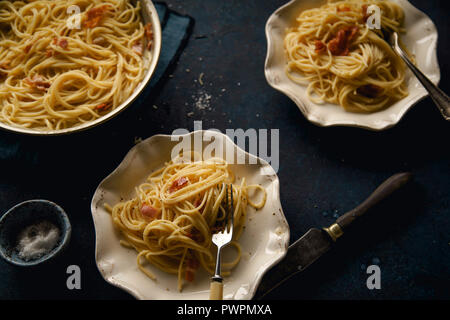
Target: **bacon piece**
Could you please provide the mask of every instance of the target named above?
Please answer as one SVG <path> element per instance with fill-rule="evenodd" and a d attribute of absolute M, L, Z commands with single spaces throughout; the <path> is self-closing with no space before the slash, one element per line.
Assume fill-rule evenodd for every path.
<path fill-rule="evenodd" d="M 189 180 L 185 177 L 180 177 L 174 181 L 169 189 L 170 194 L 171 193 L 176 191 L 182 188 L 188 184 Z"/>
<path fill-rule="evenodd" d="M 150 205 L 144 204 L 141 208 L 141 213 L 144 217 L 153 219 L 157 217 L 159 215 L 160 211 L 160 210 L 157 209 Z"/>
<path fill-rule="evenodd" d="M 365 96 L 369 98 L 375 98 L 380 95 L 383 90 L 381 87 L 371 84 L 370 84 L 359 87 L 357 90 L 357 93 L 361 95 Z"/>
<path fill-rule="evenodd" d="M 318 53 L 323 51 L 326 47 L 326 45 L 320 40 L 315 40 L 315 51 Z"/>
<path fill-rule="evenodd" d="M 152 22 L 151 24 L 150 22 L 145 25 L 144 30 L 145 30 L 144 33 L 147 40 L 147 44 L 146 46 L 147 50 L 150 50 L 152 46 L 153 40 L 153 35 L 152 26 Z"/>
<path fill-rule="evenodd" d="M 46 56 L 48 57 L 52 57 L 54 54 L 54 50 L 50 48 L 47 48 L 46 51 Z"/>
<path fill-rule="evenodd" d="M 97 26 L 106 13 L 111 7 L 111 5 L 107 4 L 101 6 L 89 9 L 86 13 L 86 20 L 84 21 L 84 25 L 88 28 L 93 28 Z"/>
<path fill-rule="evenodd" d="M 349 7 L 345 6 L 340 5 L 342 6 L 337 6 L 336 8 L 337 12 L 347 12 L 351 10 Z"/>
<path fill-rule="evenodd" d="M 138 54 L 138 55 L 142 56 L 143 52 L 143 46 L 141 42 L 139 42 L 141 41 L 137 42 L 132 46 L 132 50 Z"/>
<path fill-rule="evenodd" d="M 362 7 L 363 21 L 365 24 L 370 16 L 367 12 L 368 6 L 367 4 L 363 4 Z"/>
<path fill-rule="evenodd" d="M 192 270 L 196 270 L 198 269 L 200 265 L 198 260 L 194 258 L 190 258 L 192 259 L 188 259 L 187 264 L 187 268 L 194 269 Z"/>
<path fill-rule="evenodd" d="M 25 83 L 34 88 L 37 88 L 38 90 L 45 91 L 51 86 L 50 82 L 46 81 L 39 75 L 35 75 L 32 79 L 28 78 L 25 78 L 24 81 Z"/>
<path fill-rule="evenodd" d="M 194 228 L 189 232 L 185 235 L 195 241 L 200 242 L 204 241 L 203 240 L 203 236 L 200 233 L 196 228 Z"/>
<path fill-rule="evenodd" d="M 185 276 L 185 280 L 191 282 L 193 282 L 195 278 L 195 274 L 192 270 L 186 269 Z"/>
<path fill-rule="evenodd" d="M 146 36 L 147 40 L 152 40 L 153 38 L 152 23 L 150 22 L 146 24 L 144 28 L 145 38 Z"/>
<path fill-rule="evenodd" d="M 68 43 L 67 39 L 63 38 L 61 38 L 58 42 L 58 44 L 61 48 L 66 49 L 68 47 Z"/>
<path fill-rule="evenodd" d="M 52 42 L 53 45 L 56 45 L 62 48 L 63 49 L 67 49 L 68 45 L 68 40 L 64 38 L 53 37 Z"/>
<path fill-rule="evenodd" d="M 352 27 L 346 27 L 339 30 L 335 38 L 329 41 L 328 48 L 333 55 L 340 55 L 344 56 L 349 54 L 349 45 L 354 39 L 359 29 L 356 25 Z"/>
<path fill-rule="evenodd" d="M 110 104 L 106 103 L 104 103 L 97 105 L 95 108 L 95 109 L 100 111 L 104 111 L 110 108 Z"/>
<path fill-rule="evenodd" d="M 197 259 L 193 258 L 187 260 L 187 265 L 185 275 L 185 279 L 190 282 L 194 281 L 195 276 L 195 272 L 199 267 L 200 265 Z"/>

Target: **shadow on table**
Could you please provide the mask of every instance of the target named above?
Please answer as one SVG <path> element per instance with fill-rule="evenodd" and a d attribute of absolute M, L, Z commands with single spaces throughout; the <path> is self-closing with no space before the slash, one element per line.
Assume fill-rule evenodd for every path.
<path fill-rule="evenodd" d="M 413 181 L 391 197 L 371 210 L 369 214 L 361 219 L 338 241 L 334 247 L 306 270 L 298 274 L 268 294 L 264 299 L 309 299 L 313 297 L 317 299 L 383 299 L 395 296 L 399 299 L 424 299 L 437 297 L 441 299 L 449 296 L 448 288 L 450 284 L 449 279 L 442 278 L 438 275 L 430 274 L 422 269 L 420 265 L 410 265 L 407 270 L 397 270 L 395 253 L 403 249 L 396 246 L 396 241 L 401 238 L 408 237 L 407 230 L 424 212 L 426 195 L 423 187 Z M 377 264 L 381 267 L 382 290 L 367 290 L 366 281 L 369 276 L 366 272 L 366 267 L 371 264 Z M 367 252 L 381 246 L 383 247 L 383 256 L 374 258 L 368 257 Z M 415 286 L 414 292 L 421 296 L 405 296 L 405 288 L 411 285 Z M 413 283 L 402 283 L 402 271 L 405 280 L 413 278 Z M 391 285 L 389 280 L 397 276 L 396 286 Z M 355 283 L 361 283 L 360 287 L 356 288 L 348 286 Z M 329 291 L 330 283 L 334 284 L 334 289 Z"/>

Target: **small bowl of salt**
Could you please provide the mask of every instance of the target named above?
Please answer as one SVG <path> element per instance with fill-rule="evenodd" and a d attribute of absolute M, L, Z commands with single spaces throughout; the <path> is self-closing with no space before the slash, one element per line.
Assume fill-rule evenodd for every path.
<path fill-rule="evenodd" d="M 9 210 L 0 218 L 0 256 L 4 258 L 9 263 L 20 266 L 32 266 L 40 264 L 58 255 L 68 244 L 71 234 L 71 225 L 66 213 L 59 205 L 47 200 L 31 200 L 20 203 Z"/>

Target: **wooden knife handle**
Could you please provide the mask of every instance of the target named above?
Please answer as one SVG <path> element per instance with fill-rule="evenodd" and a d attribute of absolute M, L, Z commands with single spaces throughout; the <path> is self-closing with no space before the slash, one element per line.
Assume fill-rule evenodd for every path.
<path fill-rule="evenodd" d="M 344 231 L 352 224 L 354 220 L 363 215 L 370 209 L 386 198 L 394 192 L 399 189 L 412 179 L 412 174 L 408 172 L 403 173 L 399 173 L 392 176 L 382 183 L 366 200 L 354 209 L 339 217 L 336 222 Z"/>

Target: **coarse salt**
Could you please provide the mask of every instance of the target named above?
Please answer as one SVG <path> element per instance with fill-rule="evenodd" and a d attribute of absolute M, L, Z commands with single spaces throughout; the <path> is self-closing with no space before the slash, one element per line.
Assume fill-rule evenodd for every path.
<path fill-rule="evenodd" d="M 18 239 L 18 243 L 16 248 L 18 252 L 18 256 L 25 261 L 34 260 L 39 258 L 49 253 L 54 248 L 55 248 L 59 241 L 60 231 L 55 225 L 47 221 L 44 221 L 31 225 L 20 232 Z"/>
<path fill-rule="evenodd" d="M 195 101 L 195 107 L 200 110 L 203 110 L 209 108 L 210 106 L 212 96 L 205 92 L 205 91 L 202 90 L 198 92 L 197 97 L 194 97 Z"/>

